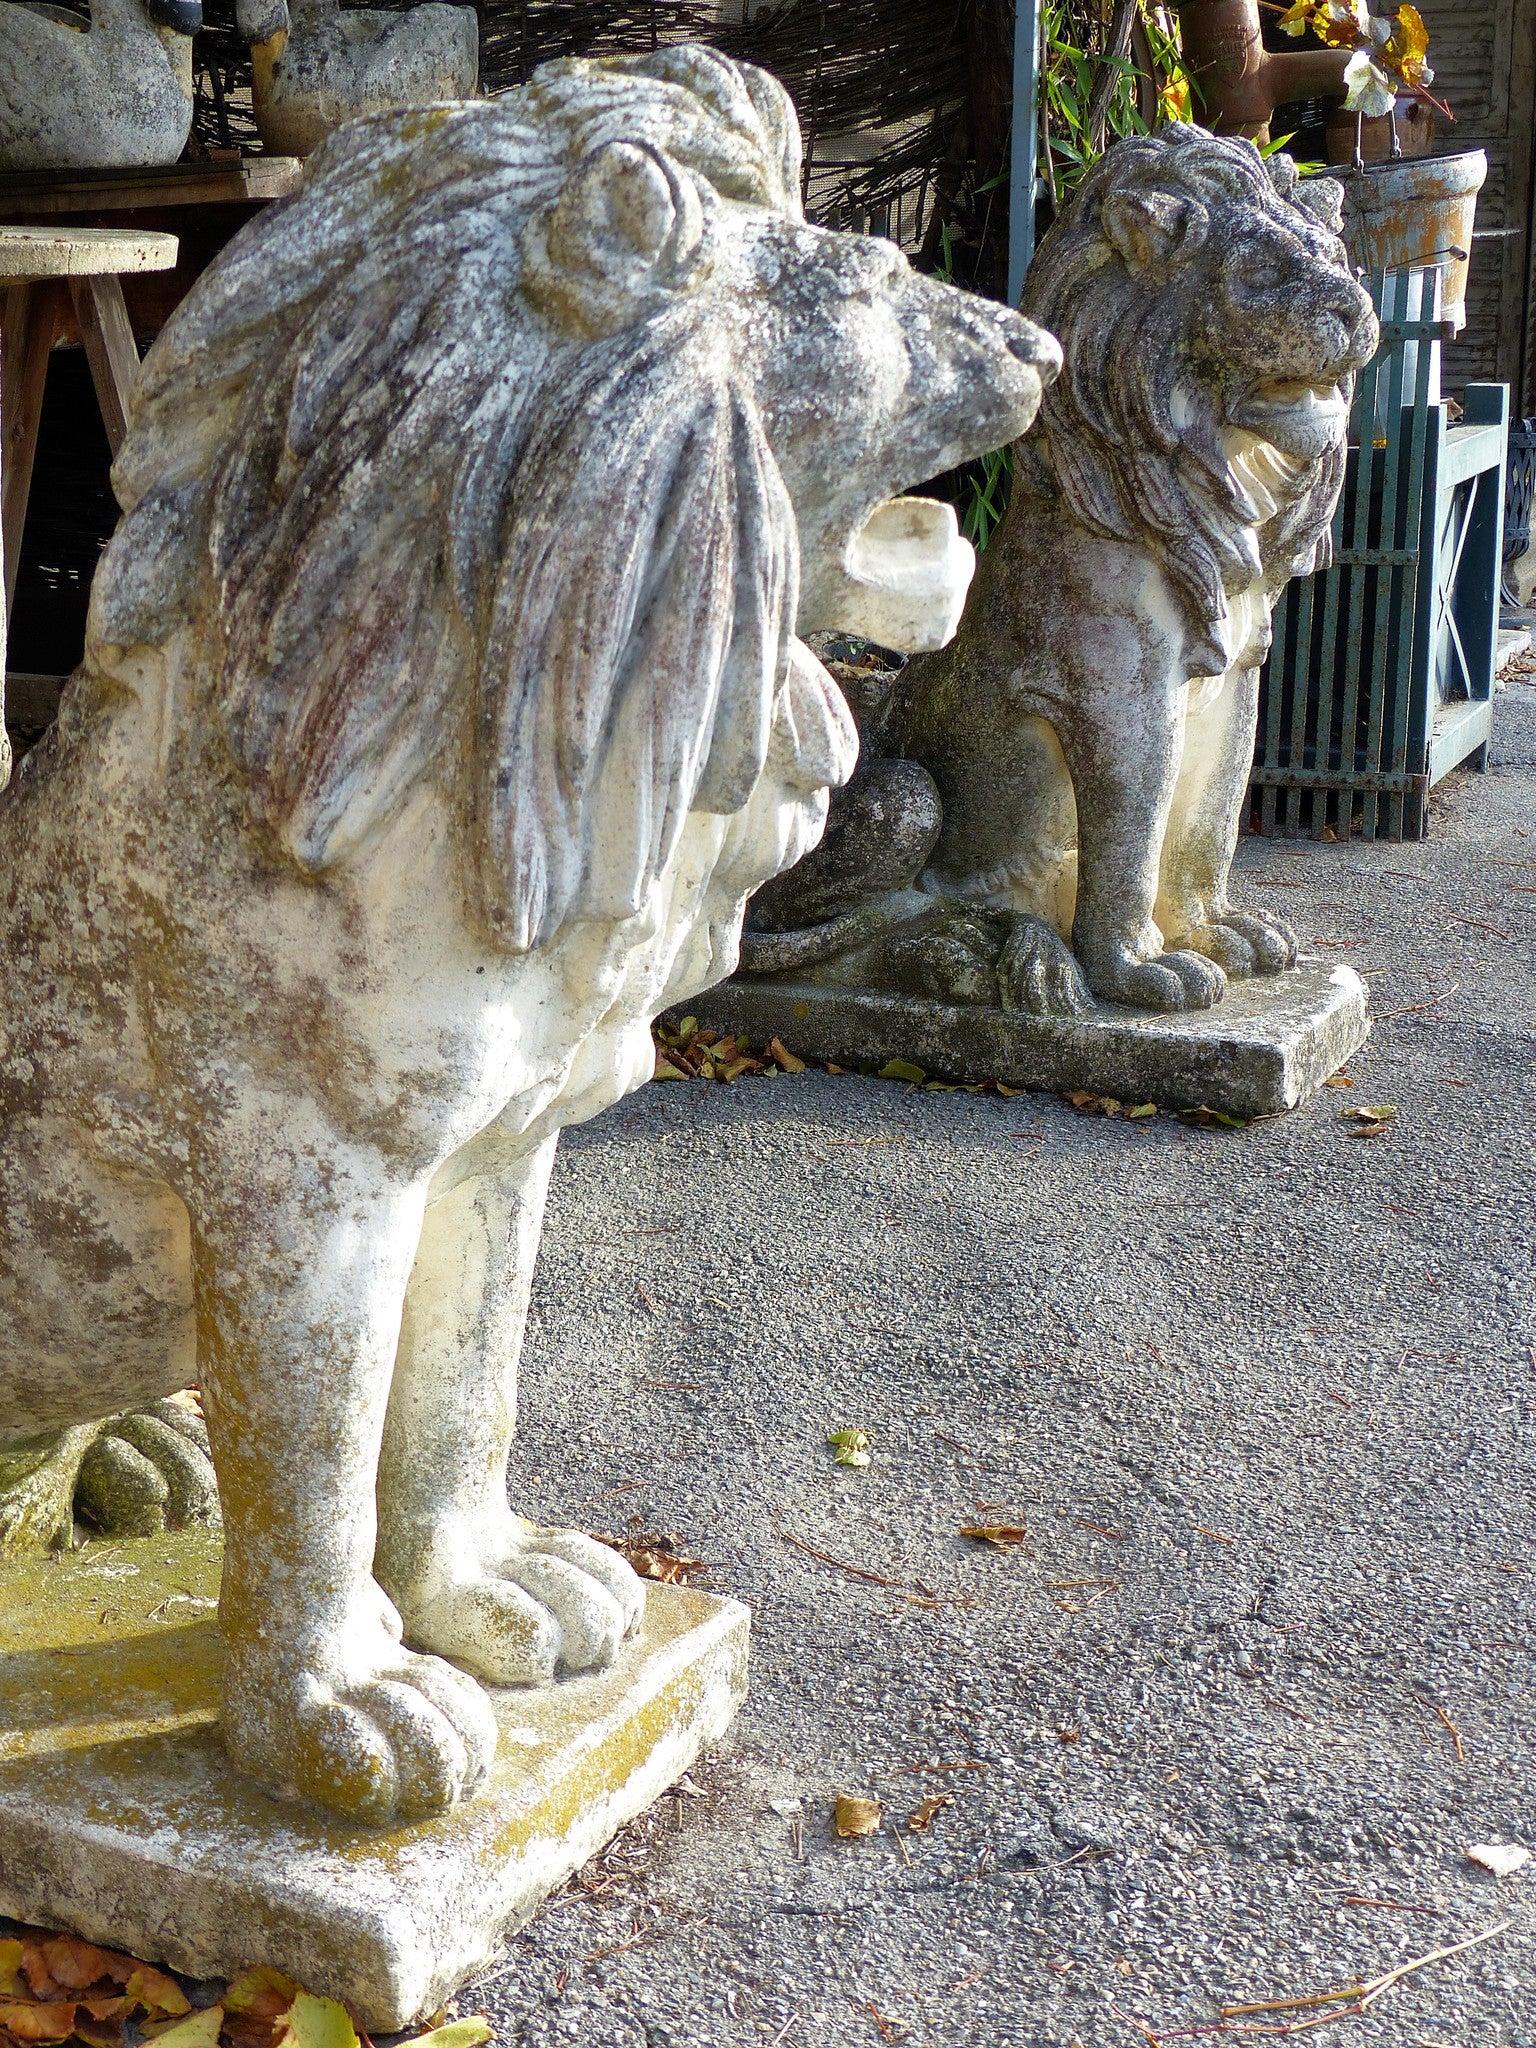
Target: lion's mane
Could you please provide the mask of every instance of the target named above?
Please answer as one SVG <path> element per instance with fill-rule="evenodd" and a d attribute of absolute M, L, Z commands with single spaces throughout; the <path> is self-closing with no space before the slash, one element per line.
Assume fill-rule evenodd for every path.
<path fill-rule="evenodd" d="M 1326 566 L 1331 556 L 1330 519 L 1345 456 L 1340 444 L 1314 464 L 1301 494 L 1264 528 L 1258 509 L 1228 459 L 1216 394 L 1196 377 L 1181 380 L 1172 372 L 1205 267 L 1198 258 L 1206 237 L 1190 237 L 1195 253 L 1170 258 L 1157 285 L 1128 271 L 1102 224 L 1105 205 L 1125 193 L 1175 194 L 1203 214 L 1218 248 L 1222 226 L 1237 211 L 1309 215 L 1311 227 L 1338 230 L 1328 211 L 1338 187 L 1319 179 L 1317 193 L 1299 189 L 1289 158 L 1266 165 L 1252 143 L 1173 123 L 1154 136 L 1122 140 L 1087 173 L 1071 206 L 1045 237 L 1030 269 L 1021 310 L 1054 332 L 1063 347 L 1064 369 L 1044 395 L 1034 428 L 1018 450 L 1024 487 L 1061 495 L 1072 517 L 1091 533 L 1146 548 L 1183 605 L 1190 626 L 1220 668 L 1225 662 L 1217 629 L 1228 614 L 1227 598 L 1267 572 L 1275 581 Z"/>
<path fill-rule="evenodd" d="M 739 810 L 764 766 L 772 706 L 791 648 L 799 571 L 794 514 L 753 408 L 732 374 L 729 291 L 705 290 L 722 198 L 799 215 L 799 139 L 787 97 L 768 76 L 695 47 L 639 59 L 551 64 L 525 89 L 495 101 L 376 115 L 347 125 L 312 160 L 304 191 L 251 225 L 205 275 L 153 348 L 114 480 L 125 515 L 95 583 L 88 661 L 125 675 L 122 650 L 162 649 L 172 726 L 208 706 L 246 783 L 249 814 L 280 852 L 313 875 L 346 860 L 428 775 L 449 791 L 470 895 L 496 944 L 513 951 L 547 943 L 571 917 L 633 915 L 664 868 L 689 809 Z M 602 210 L 587 173 L 603 149 L 638 153 L 673 229 L 658 261 L 583 272 L 582 208 Z M 627 224 L 598 221 L 622 257 Z"/>

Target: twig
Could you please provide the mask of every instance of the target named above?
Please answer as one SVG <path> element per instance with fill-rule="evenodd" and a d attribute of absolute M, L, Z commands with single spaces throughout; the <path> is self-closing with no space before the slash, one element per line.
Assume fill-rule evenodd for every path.
<path fill-rule="evenodd" d="M 1507 1919 L 1477 1935 L 1444 1947 L 1401 1965 L 1384 1974 L 1369 1985 L 1361 2002 L 1363 2008 L 1368 2006 L 1385 1991 L 1402 1978 L 1432 1963 L 1438 1962 L 1482 1944 L 1507 1930 L 1512 1923 Z"/>
<path fill-rule="evenodd" d="M 799 2023 L 801 2016 L 797 2011 L 786 2022 L 770 2043 L 768 2048 L 780 2048 L 780 2044 L 785 2040 L 791 2030 Z"/>
<path fill-rule="evenodd" d="M 1191 1526 L 1197 1533 L 1224 1544 L 1235 1545 L 1237 1539 L 1200 1524 L 1195 1524 Z"/>
<path fill-rule="evenodd" d="M 1511 938 L 1510 934 L 1498 927 L 1485 921 L 1472 919 L 1452 914 L 1452 921 L 1458 922 L 1468 927 L 1482 930 L 1506 940 Z"/>
<path fill-rule="evenodd" d="M 1453 983 L 1446 990 L 1426 1001 L 1383 1012 L 1372 1013 L 1374 1021 L 1379 1021 L 1408 1014 L 1414 1014 L 1437 1006 L 1459 990 L 1459 983 Z"/>
<path fill-rule="evenodd" d="M 1437 1704 L 1431 1702 L 1437 1715 L 1451 1735 L 1455 1746 L 1456 1759 L 1460 1764 L 1465 1762 L 1465 1752 L 1462 1737 L 1458 1729 L 1444 1709 Z"/>
<path fill-rule="evenodd" d="M 1375 1898 L 1347 1892 L 1340 1902 L 1346 1906 L 1369 1907 L 1403 1911 L 1427 1917 L 1439 1917 L 1438 1910 L 1411 1903 Z"/>
<path fill-rule="evenodd" d="M 855 1578 L 886 1587 L 906 1591 L 915 1591 L 929 1599 L 937 1599 L 941 1596 L 917 1582 L 906 1582 L 851 1564 L 813 1546 L 776 1524 L 775 1531 L 783 1540 L 814 1558 Z"/>

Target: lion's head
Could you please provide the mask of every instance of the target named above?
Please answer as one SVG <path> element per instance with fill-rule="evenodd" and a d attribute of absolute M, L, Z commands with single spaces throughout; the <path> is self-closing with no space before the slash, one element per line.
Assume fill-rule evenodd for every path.
<path fill-rule="evenodd" d="M 126 515 L 95 584 L 89 659 L 143 689 L 144 649 L 179 649 L 183 696 L 209 703 L 249 792 L 250 812 L 285 855 L 313 875 L 343 863 L 425 776 L 436 780 L 458 827 L 468 895 L 497 944 L 515 950 L 547 943 L 570 918 L 632 915 L 647 903 L 691 813 L 738 814 L 791 735 L 824 780 L 849 772 L 853 736 L 835 688 L 794 637 L 816 626 L 866 630 L 904 599 L 911 645 L 937 644 L 953 630 L 970 565 L 948 510 L 892 495 L 1024 430 L 1060 357 L 1053 341 L 1012 312 L 917 276 L 890 242 L 812 228 L 801 216 L 799 136 L 789 99 L 768 75 L 688 45 L 636 60 L 556 62 L 501 100 L 371 116 L 342 129 L 312 161 L 303 193 L 248 227 L 203 278 L 154 346 L 115 481 Z"/>
<path fill-rule="evenodd" d="M 1354 280 L 1338 234 L 1340 188 L 1330 180 L 1299 181 L 1288 158 L 1263 160 L 1251 142 L 1176 123 L 1155 135 L 1119 142 L 1098 162 L 1042 243 L 1029 274 L 1023 309 L 1059 336 L 1066 370 L 1047 394 L 1026 449 L 1024 475 L 1062 493 L 1073 516 L 1092 532 L 1149 547 L 1204 640 L 1224 618 L 1227 598 L 1266 573 L 1278 581 L 1323 565 L 1342 469 L 1351 379 L 1377 347 L 1377 326 L 1368 296 Z"/>

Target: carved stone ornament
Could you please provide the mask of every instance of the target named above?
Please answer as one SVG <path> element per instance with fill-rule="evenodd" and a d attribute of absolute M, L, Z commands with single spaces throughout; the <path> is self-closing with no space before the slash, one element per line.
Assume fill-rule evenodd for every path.
<path fill-rule="evenodd" d="M 1024 309 L 1061 339 L 1066 363 L 1016 454 L 1012 503 L 984 555 L 967 617 L 952 647 L 865 683 L 864 761 L 836 802 L 825 844 L 754 902 L 743 957 L 746 970 L 1046 1016 L 1086 1016 L 1103 1003 L 1174 1012 L 1218 1004 L 1231 976 L 1276 975 L 1296 962 L 1296 938 L 1277 918 L 1235 911 L 1227 887 L 1253 753 L 1258 686 L 1274 598 L 1289 578 L 1327 565 L 1353 376 L 1377 348 L 1377 320 L 1338 240 L 1340 187 L 1326 179 L 1299 181 L 1289 158 L 1263 160 L 1250 142 L 1179 124 L 1114 146 L 1090 173 L 1039 249 L 1026 282 Z"/>
<path fill-rule="evenodd" d="M 194 110 L 193 35 L 202 27 L 202 0 L 91 0 L 89 25 L 62 6 L 0 0 L 0 171 L 151 166 L 175 163 L 186 145 Z"/>
<path fill-rule="evenodd" d="M 934 647 L 954 628 L 971 563 L 946 509 L 892 496 L 1025 430 L 1060 352 L 1025 318 L 916 274 L 892 243 L 811 227 L 800 215 L 800 142 L 788 98 L 769 76 L 685 45 L 639 59 L 558 62 L 503 99 L 364 117 L 325 144 L 299 197 L 268 209 L 204 274 L 154 346 L 114 481 L 125 513 L 94 584 L 87 653 L 54 727 L 0 799 L 0 1445 L 130 1410 L 200 1381 L 225 1520 L 223 1726 L 233 1760 L 272 1791 L 370 1822 L 435 1813 L 476 1789 L 496 1737 L 480 1678 L 526 1684 L 605 1665 L 642 1612 L 643 1585 L 611 1549 L 518 1517 L 505 1494 L 517 1357 L 557 1134 L 650 1076 L 650 1017 L 732 969 L 748 894 L 809 847 L 855 758 L 855 733 L 839 691 L 797 634 L 833 626 Z"/>
<path fill-rule="evenodd" d="M 236 26 L 252 48 L 252 114 L 268 154 L 308 156 L 336 126 L 359 114 L 473 96 L 478 81 L 479 29 L 475 8 L 432 0 L 400 10 L 344 9 L 334 0 L 236 0 Z"/>

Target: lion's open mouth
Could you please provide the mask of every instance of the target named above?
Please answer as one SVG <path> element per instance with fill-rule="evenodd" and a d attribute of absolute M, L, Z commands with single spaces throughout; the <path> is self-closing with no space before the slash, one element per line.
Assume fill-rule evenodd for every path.
<path fill-rule="evenodd" d="M 837 606 L 841 628 L 888 648 L 909 653 L 932 651 L 946 645 L 956 631 L 975 568 L 975 552 L 959 532 L 953 507 L 922 497 L 901 497 L 879 503 L 847 544 Z"/>
<path fill-rule="evenodd" d="M 1349 405 L 1337 382 L 1313 382 L 1300 379 L 1271 378 L 1257 382 L 1247 395 L 1229 408 L 1229 421 L 1263 437 L 1290 455 L 1311 460 L 1344 432 Z"/>

